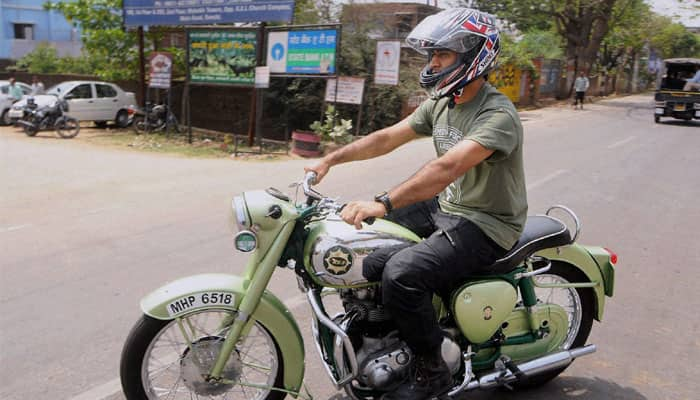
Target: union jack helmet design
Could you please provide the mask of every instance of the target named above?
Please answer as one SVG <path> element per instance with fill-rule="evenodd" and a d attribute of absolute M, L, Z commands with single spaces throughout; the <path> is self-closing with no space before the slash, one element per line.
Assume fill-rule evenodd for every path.
<path fill-rule="evenodd" d="M 495 67 L 497 55 L 500 51 L 500 35 L 493 16 L 470 8 L 455 8 L 442 11 L 426 18 L 415 27 L 406 39 L 407 44 L 420 53 L 429 56 L 428 64 L 420 73 L 420 83 L 422 87 L 432 89 L 431 97 L 436 99 L 450 95 L 479 77 L 487 73 Z M 459 53 L 458 61 L 453 65 L 438 72 L 433 72 L 430 66 L 430 58 L 433 51 L 446 49 Z"/>

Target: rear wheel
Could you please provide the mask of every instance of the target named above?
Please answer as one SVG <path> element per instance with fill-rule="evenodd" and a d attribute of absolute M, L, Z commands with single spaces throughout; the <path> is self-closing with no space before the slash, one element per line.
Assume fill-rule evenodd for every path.
<path fill-rule="evenodd" d="M 165 399 L 172 400 L 200 398 L 215 398 L 255 400 L 280 400 L 287 396 L 285 392 L 270 389 L 282 387 L 283 372 L 282 357 L 276 340 L 260 322 L 255 322 L 248 334 L 240 340 L 224 368 L 222 376 L 230 382 L 210 383 L 203 378 L 213 366 L 236 313 L 220 310 L 205 310 L 183 316 L 180 320 L 162 321 L 143 315 L 132 330 L 123 348 L 120 368 L 122 387 L 127 400 Z"/>
<path fill-rule="evenodd" d="M 69 139 L 74 137 L 78 135 L 80 128 L 79 122 L 77 119 L 70 117 L 65 117 L 65 116 L 58 121 L 57 120 L 55 127 L 58 134 L 63 138 Z"/>
<path fill-rule="evenodd" d="M 593 288 L 541 288 L 535 287 L 538 302 L 559 305 L 567 312 L 569 325 L 567 335 L 563 343 L 559 350 L 567 350 L 585 345 L 591 330 L 594 317 L 594 299 Z M 577 282 L 587 282 L 588 280 L 582 272 L 569 264 L 553 261 L 551 268 L 548 272 L 532 277 L 537 283 L 548 284 L 559 284 Z M 553 379 L 565 370 L 569 366 L 546 372 L 516 383 L 512 386 L 520 388 L 526 388 L 539 386 Z"/>
<path fill-rule="evenodd" d="M 659 123 L 660 121 L 660 116 L 656 115 L 654 117 L 654 121 L 655 123 Z"/>
<path fill-rule="evenodd" d="M 12 120 L 9 115 L 9 109 L 3 111 L 1 116 L 0 117 L 0 123 L 2 123 L 2 125 L 10 125 L 12 124 Z"/>

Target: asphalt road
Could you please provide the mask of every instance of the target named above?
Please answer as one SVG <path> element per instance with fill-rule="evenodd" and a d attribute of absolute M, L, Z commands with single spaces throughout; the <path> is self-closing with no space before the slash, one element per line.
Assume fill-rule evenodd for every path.
<path fill-rule="evenodd" d="M 286 190 L 289 183 L 301 179 L 305 159 L 268 162 L 191 159 L 103 148 L 47 135 L 31 139 L 11 128 L 0 128 L 0 398 L 7 400 L 121 400 L 118 376 L 119 354 L 128 331 L 139 316 L 138 299 L 170 279 L 203 272 L 241 273 L 244 257 L 233 250 L 232 235 L 227 223 L 231 197 L 242 191 L 273 186 Z M 475 392 L 463 397 L 477 399 L 693 399 L 697 398 L 700 351 L 700 298 L 695 287 L 700 280 L 700 249 L 697 230 L 700 219 L 700 122 L 653 124 L 652 96 L 640 95 L 599 102 L 580 112 L 564 106 L 524 112 L 526 173 L 531 213 L 543 213 L 550 204 L 564 204 L 576 211 L 584 225 L 579 243 L 606 245 L 619 254 L 615 296 L 607 302 L 603 322 L 595 324 L 589 342 L 598 344 L 598 353 L 578 360 L 560 378 L 538 390 L 516 394 L 499 391 Z M 319 187 L 323 193 L 344 199 L 367 198 L 404 180 L 433 156 L 431 141 L 425 139 L 412 142 L 394 154 L 379 159 L 336 167 Z M 307 386 L 316 399 L 345 398 L 334 390 L 321 367 L 309 338 L 309 315 L 289 271 L 278 271 L 270 288 L 292 308 L 307 339 Z"/>

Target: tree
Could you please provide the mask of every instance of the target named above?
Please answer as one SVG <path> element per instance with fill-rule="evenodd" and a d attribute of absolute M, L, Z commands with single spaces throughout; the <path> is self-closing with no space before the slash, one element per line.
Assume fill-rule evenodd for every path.
<path fill-rule="evenodd" d="M 653 23 L 657 26 L 657 31 L 650 38 L 650 45 L 661 53 L 663 58 L 684 57 L 700 57 L 700 36 L 689 32 L 683 25 L 676 23 L 671 23 L 670 19 L 657 16 Z"/>
<path fill-rule="evenodd" d="M 565 41 L 565 56 L 567 64 L 567 81 L 569 88 L 573 87 L 573 79 L 579 70 L 588 72 L 594 64 L 603 39 L 610 29 L 610 23 L 613 18 L 613 9 L 617 2 L 632 1 L 636 0 L 473 0 L 474 4 L 479 8 L 515 24 L 518 29 L 525 31 L 533 26 L 530 21 L 539 21 L 534 25 L 541 28 L 545 21 L 549 21 Z"/>

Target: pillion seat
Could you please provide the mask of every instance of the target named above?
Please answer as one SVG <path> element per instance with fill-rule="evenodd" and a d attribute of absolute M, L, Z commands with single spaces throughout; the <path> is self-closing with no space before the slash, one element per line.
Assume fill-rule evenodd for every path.
<path fill-rule="evenodd" d="M 490 274 L 496 274 L 507 273 L 522 264 L 527 257 L 540 250 L 548 248 L 571 244 L 572 240 L 568 228 L 559 219 L 544 215 L 538 215 L 536 216 L 528 216 L 526 222 L 523 232 L 520 238 L 511 250 L 503 257 L 495 262 L 485 270 Z"/>

